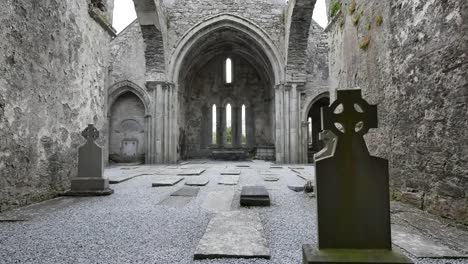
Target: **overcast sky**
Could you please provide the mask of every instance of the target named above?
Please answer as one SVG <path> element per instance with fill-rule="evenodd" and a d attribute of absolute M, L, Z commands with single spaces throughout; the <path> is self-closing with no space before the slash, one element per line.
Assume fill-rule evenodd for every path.
<path fill-rule="evenodd" d="M 127 26 L 136 19 L 136 15 L 133 3 L 133 0 L 115 0 L 114 5 L 113 27 L 119 32 L 123 30 Z M 317 23 L 323 27 L 327 26 L 327 18 L 326 11 L 325 0 L 318 0 L 315 7 L 314 11 L 313 18 Z M 203 1 L 211 1 L 209 0 L 200 0 Z"/>

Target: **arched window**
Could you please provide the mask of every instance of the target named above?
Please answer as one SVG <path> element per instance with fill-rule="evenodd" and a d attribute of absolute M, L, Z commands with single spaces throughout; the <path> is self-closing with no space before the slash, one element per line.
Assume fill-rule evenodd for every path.
<path fill-rule="evenodd" d="M 230 104 L 227 104 L 226 109 L 226 143 L 227 145 L 231 145 L 232 143 L 232 118 L 231 112 L 232 109 Z"/>
<path fill-rule="evenodd" d="M 216 144 L 217 142 L 217 122 L 216 113 L 217 111 L 216 106 L 217 105 L 213 104 L 212 109 L 212 144 Z"/>
<path fill-rule="evenodd" d="M 227 84 L 231 84 L 233 79 L 233 73 L 232 60 L 229 58 L 227 58 L 225 62 L 225 81 Z"/>
<path fill-rule="evenodd" d="M 246 133 L 246 108 L 244 104 L 242 106 L 242 124 L 242 132 L 241 143 L 242 145 L 246 145 L 247 144 Z"/>

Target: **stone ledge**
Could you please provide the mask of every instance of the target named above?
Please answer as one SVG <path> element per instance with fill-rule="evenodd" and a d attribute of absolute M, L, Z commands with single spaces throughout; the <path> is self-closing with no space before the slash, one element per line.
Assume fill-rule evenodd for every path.
<path fill-rule="evenodd" d="M 116 31 L 104 16 L 102 11 L 101 11 L 97 8 L 91 5 L 89 5 L 88 13 L 109 35 L 113 38 L 114 38 L 117 36 L 117 32 Z"/>

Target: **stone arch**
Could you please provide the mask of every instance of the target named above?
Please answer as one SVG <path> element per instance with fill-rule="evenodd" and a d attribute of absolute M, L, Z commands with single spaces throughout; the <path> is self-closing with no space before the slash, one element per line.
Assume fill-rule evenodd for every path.
<path fill-rule="evenodd" d="M 151 102 L 150 97 L 147 91 L 131 81 L 126 80 L 117 83 L 111 86 L 108 91 L 108 104 L 107 113 L 109 117 L 111 114 L 111 108 L 115 101 L 123 94 L 127 92 L 130 92 L 134 94 L 139 97 L 143 104 L 145 108 L 145 116 L 151 116 L 150 110 L 151 108 Z"/>
<path fill-rule="evenodd" d="M 305 106 L 302 111 L 302 122 L 307 122 L 308 114 L 309 113 L 311 108 L 314 103 L 323 98 L 330 98 L 330 93 L 327 91 L 319 94 L 310 98 L 306 103 Z"/>
<path fill-rule="evenodd" d="M 254 40 L 262 49 L 267 56 L 273 72 L 275 84 L 279 84 L 282 82 L 284 75 L 284 68 L 283 70 L 284 61 L 277 48 L 267 33 L 251 21 L 235 15 L 229 14 L 220 14 L 211 17 L 197 24 L 186 33 L 184 35 L 171 55 L 170 58 L 168 70 L 168 80 L 174 83 L 179 83 L 179 75 L 182 65 L 183 60 L 190 51 L 199 40 L 209 34 L 220 29 L 227 28 L 239 31 L 247 35 Z"/>
<path fill-rule="evenodd" d="M 291 0 L 289 3 L 286 36 L 287 49 L 286 51 L 287 57 L 286 72 L 287 76 L 286 77 L 288 81 L 301 82 L 306 82 L 307 51 L 309 34 L 312 21 L 313 12 L 316 0 Z"/>
<path fill-rule="evenodd" d="M 109 160 L 116 162 L 129 162 L 144 161 L 147 153 L 146 149 L 147 137 L 147 123 L 148 119 L 146 113 L 145 104 L 141 97 L 131 89 L 125 88 L 129 86 L 122 86 L 123 90 L 118 88 L 111 94 L 116 97 L 110 100 L 108 117 L 109 121 Z"/>

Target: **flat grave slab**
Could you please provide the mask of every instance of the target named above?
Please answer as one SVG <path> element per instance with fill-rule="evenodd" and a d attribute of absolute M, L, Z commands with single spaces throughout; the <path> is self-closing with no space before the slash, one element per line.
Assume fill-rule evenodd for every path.
<path fill-rule="evenodd" d="M 205 186 L 209 183 L 209 179 L 205 177 L 190 177 L 190 178 L 186 180 L 185 185 L 192 186 Z"/>
<path fill-rule="evenodd" d="M 272 165 L 271 167 L 270 165 L 270 169 L 283 169 L 283 167 L 281 166 L 276 165 Z"/>
<path fill-rule="evenodd" d="M 165 199 L 158 203 L 158 205 L 160 205 L 174 207 L 178 208 L 183 207 L 189 203 L 193 198 L 194 197 L 186 196 L 168 196 L 170 197 L 166 197 Z"/>
<path fill-rule="evenodd" d="M 289 166 L 288 168 L 292 170 L 301 170 L 306 169 L 302 166 Z"/>
<path fill-rule="evenodd" d="M 270 252 L 267 241 L 264 235 L 263 227 L 261 223 L 260 218 L 257 212 L 246 212 L 234 211 L 232 212 L 222 212 L 213 217 L 208 225 L 205 233 L 196 248 L 194 256 L 194 260 L 216 258 L 261 258 L 270 259 Z"/>
<path fill-rule="evenodd" d="M 269 176 L 265 176 L 263 177 L 264 181 L 271 182 L 275 182 L 279 180 L 279 179 L 278 177 L 267 175 Z"/>
<path fill-rule="evenodd" d="M 231 209 L 231 205 L 235 194 L 234 190 L 232 190 L 226 189 L 228 190 L 216 191 L 212 191 L 208 192 L 203 201 L 201 205 L 201 207 L 205 209 L 210 211 L 217 212 L 230 211 Z"/>
<path fill-rule="evenodd" d="M 193 197 L 197 196 L 200 189 L 195 187 L 183 187 L 178 190 L 170 195 L 171 196 L 178 196 Z"/>
<path fill-rule="evenodd" d="M 220 174 L 223 175 L 240 175 L 241 173 L 241 171 L 239 170 L 224 170 L 223 172 L 222 170 Z"/>
<path fill-rule="evenodd" d="M 152 186 L 153 187 L 157 187 L 172 186 L 176 184 L 184 179 L 184 177 L 166 177 L 168 178 L 164 178 L 158 179 L 153 181 Z"/>
<path fill-rule="evenodd" d="M 207 169 L 203 168 L 195 168 L 193 169 L 184 169 L 177 173 L 177 175 L 183 176 L 187 176 L 200 175 Z"/>
<path fill-rule="evenodd" d="M 446 246 L 431 240 L 416 233 L 408 228 L 401 225 L 392 225 L 392 243 L 402 248 L 406 251 L 419 258 L 467 258 L 468 255 L 451 249 Z"/>
<path fill-rule="evenodd" d="M 276 175 L 276 174 L 270 171 L 260 171 L 260 175 Z"/>
<path fill-rule="evenodd" d="M 243 186 L 242 189 L 240 197 L 240 205 L 243 206 L 270 206 L 270 197 L 268 192 L 264 186 Z"/>
<path fill-rule="evenodd" d="M 236 165 L 236 167 L 243 168 L 250 168 L 250 165 L 240 164 L 238 165 Z"/>
<path fill-rule="evenodd" d="M 223 177 L 222 177 L 218 183 L 218 184 L 225 185 L 237 185 L 239 182 L 240 177 L 236 175 L 227 175 Z"/>
<path fill-rule="evenodd" d="M 121 183 L 134 178 L 142 175 L 119 175 L 117 176 L 112 176 L 108 177 L 110 185 L 111 184 L 116 184 Z"/>

